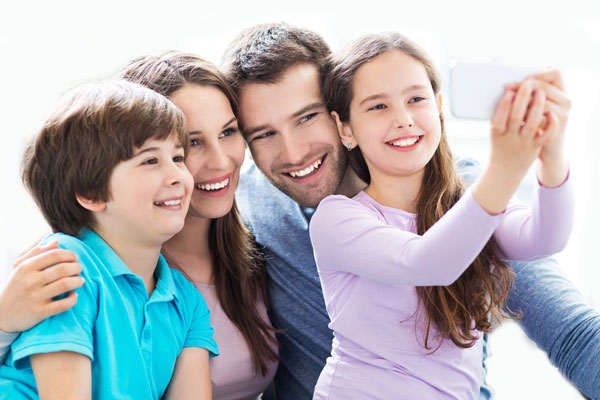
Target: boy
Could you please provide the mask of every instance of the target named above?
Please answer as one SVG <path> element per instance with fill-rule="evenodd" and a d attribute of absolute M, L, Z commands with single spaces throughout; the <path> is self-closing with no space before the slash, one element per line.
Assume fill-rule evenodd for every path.
<path fill-rule="evenodd" d="M 180 111 L 165 98 L 144 87 L 125 82 L 112 82 L 79 88 L 66 98 L 44 125 L 33 144 L 25 150 L 22 178 L 54 232 L 46 241 L 58 241 L 59 247 L 74 251 L 82 268 L 83 286 L 77 290 L 77 304 L 70 310 L 47 319 L 21 335 L 13 344 L 5 362 L 0 368 L 0 399 L 35 398 L 121 398 L 158 399 L 164 396 L 174 398 L 210 398 L 209 357 L 218 354 L 209 320 L 209 312 L 199 292 L 179 273 L 169 269 L 160 252 L 162 244 L 182 228 L 193 188 L 193 181 L 183 162 L 188 143 L 184 118 Z M 51 267 L 44 271 L 48 276 L 58 272 Z"/>

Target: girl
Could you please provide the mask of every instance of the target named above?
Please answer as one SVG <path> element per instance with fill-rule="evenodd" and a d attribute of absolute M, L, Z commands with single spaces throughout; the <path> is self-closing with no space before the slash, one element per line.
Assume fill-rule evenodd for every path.
<path fill-rule="evenodd" d="M 222 350 L 220 356 L 209 360 L 213 399 L 256 399 L 271 383 L 277 367 L 277 343 L 267 315 L 266 285 L 262 260 L 252 236 L 241 221 L 234 198 L 245 148 L 235 115 L 236 97 L 216 67 L 196 56 L 177 52 L 170 52 L 156 57 L 141 57 L 130 62 L 120 74 L 123 79 L 141 84 L 169 98 L 184 113 L 190 135 L 190 148 L 185 163 L 194 178 L 194 190 L 183 229 L 163 245 L 162 252 L 170 266 L 180 270 L 202 294 L 210 310 L 211 326 L 215 329 L 214 337 Z M 44 267 L 58 263 L 78 274 L 78 265 L 65 250 L 52 250 L 49 244 L 50 253 L 42 253 L 42 249 L 35 248 L 16 262 L 25 263 L 27 275 L 36 277 L 30 291 L 38 293 L 37 287 L 42 285 Z M 3 325 L 16 330 L 28 329 L 31 318 L 25 314 L 2 320 Z M 19 279 L 12 279 L 5 293 L 25 279 L 25 275 Z M 71 294 L 59 305 L 68 308 L 74 300 Z M 68 280 L 62 283 L 75 285 L 79 283 Z"/>
<path fill-rule="evenodd" d="M 369 186 L 354 197 L 330 196 L 322 201 L 311 221 L 310 232 L 334 337 L 332 351 L 315 389 L 314 399 L 388 399 L 392 398 L 429 399 L 477 399 L 482 370 L 482 333 L 490 330 L 492 320 L 503 316 L 502 307 L 511 283 L 511 272 L 501 259 L 531 259 L 562 250 L 568 238 L 572 221 L 571 192 L 558 120 L 550 98 L 530 80 L 508 88 L 492 120 L 492 150 L 489 165 L 480 178 L 466 191 L 457 177 L 443 127 L 439 76 L 427 55 L 412 42 L 396 33 L 364 36 L 331 57 L 331 73 L 323 85 L 329 107 L 336 122 L 342 143 L 350 152 L 350 165 Z M 538 170 L 539 187 L 532 211 L 509 200 L 535 158 L 541 159 Z"/>

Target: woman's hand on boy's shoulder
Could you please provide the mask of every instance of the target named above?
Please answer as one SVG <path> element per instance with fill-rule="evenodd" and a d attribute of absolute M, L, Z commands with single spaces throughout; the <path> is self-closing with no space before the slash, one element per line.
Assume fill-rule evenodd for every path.
<path fill-rule="evenodd" d="M 13 268 L 6 284 L 0 293 L 0 329 L 6 333 L 19 332 L 29 329 L 48 317 L 64 312 L 74 306 L 77 301 L 77 293 L 72 290 L 82 286 L 84 282 L 82 277 L 78 276 L 81 272 L 81 267 L 76 259 L 76 255 L 70 251 L 58 248 L 58 243 L 54 241 L 42 246 L 39 245 L 29 250 L 16 260 Z M 67 296 L 58 299 L 54 298 L 69 292 Z"/>

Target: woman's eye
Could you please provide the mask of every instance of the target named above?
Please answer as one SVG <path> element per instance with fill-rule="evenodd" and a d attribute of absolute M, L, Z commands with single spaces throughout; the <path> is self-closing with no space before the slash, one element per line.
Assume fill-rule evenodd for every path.
<path fill-rule="evenodd" d="M 419 102 L 423 100 L 425 100 L 425 98 L 424 97 L 416 96 L 412 98 L 409 101 L 409 103 L 414 103 Z"/>
<path fill-rule="evenodd" d="M 377 105 L 370 107 L 369 110 L 378 110 L 382 109 L 387 108 L 384 104 L 377 104 Z"/>
<path fill-rule="evenodd" d="M 200 140 L 198 139 L 193 138 L 191 139 L 190 140 L 190 147 L 194 147 L 199 145 L 200 144 Z"/>
<path fill-rule="evenodd" d="M 219 138 L 228 137 L 240 131 L 239 130 L 238 128 L 232 128 L 234 127 L 226 129 L 219 135 Z"/>
<path fill-rule="evenodd" d="M 303 116 L 300 120 L 299 123 L 304 123 L 314 118 L 318 113 L 316 112 Z"/>

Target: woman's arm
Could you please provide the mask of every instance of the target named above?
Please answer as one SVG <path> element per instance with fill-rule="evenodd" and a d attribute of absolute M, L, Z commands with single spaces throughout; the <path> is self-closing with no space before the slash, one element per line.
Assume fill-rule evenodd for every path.
<path fill-rule="evenodd" d="M 209 353 L 207 349 L 199 347 L 185 347 L 177 359 L 173 375 L 170 383 L 165 394 L 164 399 L 177 400 L 212 399 L 212 392 L 209 369 Z"/>
<path fill-rule="evenodd" d="M 14 268 L 5 287 L 0 294 L 0 331 L 7 333 L 19 332 L 29 329 L 48 317 L 65 311 L 74 306 L 77 300 L 77 293 L 73 292 L 61 299 L 54 300 L 55 297 L 83 286 L 83 278 L 77 275 L 81 273 L 81 268 L 73 252 L 58 248 L 58 242 L 54 241 L 45 245 L 32 248 L 15 261 Z"/>
<path fill-rule="evenodd" d="M 74 399 L 78 400 L 91 399 L 91 361 L 87 356 L 69 351 L 62 351 L 58 352 L 33 354 L 29 357 L 34 374 L 38 392 L 41 400 L 63 400 Z"/>

